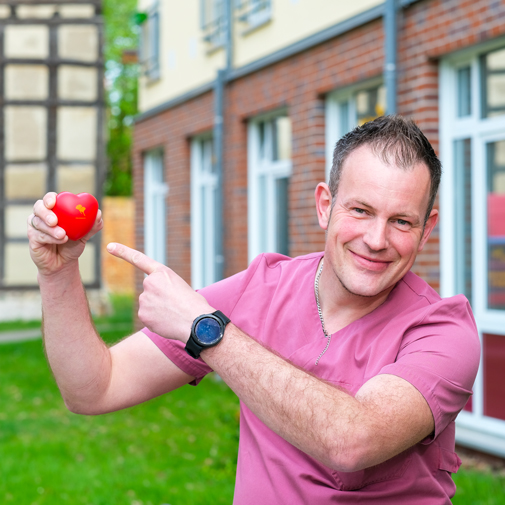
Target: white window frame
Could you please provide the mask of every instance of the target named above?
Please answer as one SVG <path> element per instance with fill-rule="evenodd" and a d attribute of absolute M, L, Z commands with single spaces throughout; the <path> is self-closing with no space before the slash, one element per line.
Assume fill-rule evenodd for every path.
<path fill-rule="evenodd" d="M 158 149 L 149 151 L 144 154 L 144 251 L 147 256 L 163 264 L 166 263 L 166 197 L 168 193 L 168 186 L 164 180 L 164 175 L 163 152 Z"/>
<path fill-rule="evenodd" d="M 200 26 L 204 34 L 203 40 L 208 43 L 211 51 L 224 47 L 226 40 L 225 2 L 230 0 L 200 0 Z"/>
<path fill-rule="evenodd" d="M 217 281 L 217 236 L 216 232 L 218 204 L 216 192 L 218 185 L 218 173 L 212 173 L 209 169 L 213 162 L 213 139 L 209 136 L 194 138 L 191 143 L 191 281 L 194 289 L 200 289 Z M 205 201 L 202 201 L 202 191 L 205 192 Z"/>
<path fill-rule="evenodd" d="M 241 35 L 246 35 L 253 30 L 271 21 L 272 15 L 272 0 L 236 0 L 235 7 L 238 13 L 238 20 L 244 24 L 245 28 Z"/>
<path fill-rule="evenodd" d="M 155 80 L 160 79 L 161 75 L 160 61 L 161 37 L 161 17 L 159 1 L 155 1 L 146 13 L 147 17 L 141 25 L 140 48 L 140 61 L 143 74 L 150 80 Z"/>
<path fill-rule="evenodd" d="M 472 306 L 481 341 L 485 332 L 505 336 L 505 310 L 487 309 L 487 217 L 486 212 L 487 174 L 486 143 L 505 139 L 505 115 L 500 117 L 481 118 L 481 83 L 479 56 L 492 50 L 505 47 L 505 39 L 500 39 L 451 56 L 441 61 L 439 77 L 440 97 L 440 147 L 441 159 L 444 170 L 440 190 L 440 243 L 441 297 L 448 297 L 457 294 L 455 263 L 456 251 L 456 228 L 458 224 L 454 204 L 455 200 L 454 141 L 466 139 L 471 140 L 472 265 Z M 482 355 L 481 364 L 473 389 L 472 412 L 462 411 L 457 418 L 456 440 L 463 444 L 505 457 L 505 421 L 489 417 L 484 415 L 484 390 Z M 471 71 L 471 114 L 461 118 L 457 117 L 457 69 L 470 65 Z"/>
<path fill-rule="evenodd" d="M 256 118 L 248 123 L 248 257 L 250 262 L 259 254 L 266 252 L 276 252 L 276 234 L 275 227 L 276 223 L 275 180 L 292 176 L 292 159 L 272 161 L 267 158 L 271 156 L 272 144 L 272 137 L 269 126 L 265 132 L 265 158 L 260 156 L 259 124 L 284 114 L 277 113 Z M 262 204 L 259 185 L 260 176 L 265 176 L 267 189 L 265 197 L 265 207 L 271 214 L 271 219 L 267 219 L 265 231 L 261 222 Z"/>
<path fill-rule="evenodd" d="M 325 156 L 326 160 L 325 169 L 326 180 L 328 181 L 332 165 L 334 148 L 339 139 L 358 124 L 357 120 L 356 95 L 361 91 L 371 89 L 384 83 L 382 77 L 377 77 L 349 87 L 329 93 L 326 98 L 325 105 Z M 345 126 L 345 121 L 347 124 L 347 129 Z M 347 106 L 347 111 L 344 110 Z"/>

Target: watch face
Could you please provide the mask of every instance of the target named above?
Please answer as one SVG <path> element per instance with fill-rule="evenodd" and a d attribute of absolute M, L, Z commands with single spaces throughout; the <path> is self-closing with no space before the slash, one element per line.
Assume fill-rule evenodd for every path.
<path fill-rule="evenodd" d="M 214 344 L 219 341 L 222 335 L 221 330 L 221 325 L 214 318 L 206 317 L 197 323 L 194 331 L 195 335 L 200 342 L 205 345 L 210 345 Z"/>

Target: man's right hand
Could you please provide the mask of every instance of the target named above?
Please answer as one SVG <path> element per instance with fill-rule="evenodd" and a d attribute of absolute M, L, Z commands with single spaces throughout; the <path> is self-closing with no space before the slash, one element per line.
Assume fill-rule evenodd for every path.
<path fill-rule="evenodd" d="M 30 254 L 41 275 L 51 275 L 65 269 L 65 267 L 73 263 L 77 264 L 78 259 L 84 250 L 86 242 L 103 227 L 103 223 L 100 209 L 97 214 L 96 220 L 91 231 L 84 237 L 76 241 L 70 241 L 64 229 L 58 226 L 58 218 L 52 210 L 56 202 L 56 193 L 50 192 L 34 204 L 33 212 L 27 219 Z"/>

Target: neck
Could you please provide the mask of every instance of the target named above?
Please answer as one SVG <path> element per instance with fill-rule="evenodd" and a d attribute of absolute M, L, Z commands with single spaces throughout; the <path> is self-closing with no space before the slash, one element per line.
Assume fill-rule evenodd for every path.
<path fill-rule="evenodd" d="M 374 296 L 368 297 L 355 294 L 348 291 L 342 284 L 329 263 L 324 262 L 319 283 L 319 299 L 326 330 L 331 334 L 336 332 L 374 310 L 386 300 L 393 287 Z"/>

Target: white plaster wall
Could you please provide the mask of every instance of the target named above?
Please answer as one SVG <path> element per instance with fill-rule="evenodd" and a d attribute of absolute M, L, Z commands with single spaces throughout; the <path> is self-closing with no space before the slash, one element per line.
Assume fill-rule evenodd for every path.
<path fill-rule="evenodd" d="M 272 0 L 272 14 L 270 22 L 257 29 L 247 33 L 246 25 L 239 23 L 235 25 L 235 66 L 239 67 L 244 65 L 303 39 L 333 25 L 343 21 L 382 3 L 382 0 L 314 0 Z"/>
<path fill-rule="evenodd" d="M 145 77 L 141 77 L 139 85 L 139 111 L 144 111 L 215 79 L 217 69 L 225 67 L 225 55 L 223 49 L 207 54 L 208 45 L 203 41 L 203 33 L 200 27 L 200 0 L 187 0 L 180 2 L 173 0 L 160 0 L 159 5 L 161 23 L 160 60 L 160 79 L 156 81 L 150 81 Z M 140 10 L 148 10 L 150 2 L 142 2 L 138 5 Z"/>

